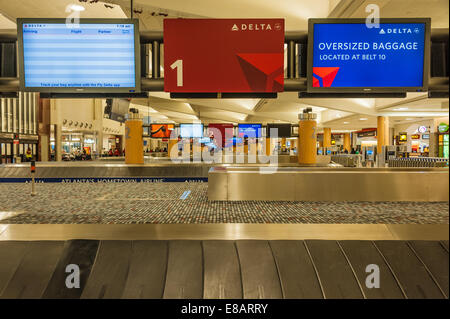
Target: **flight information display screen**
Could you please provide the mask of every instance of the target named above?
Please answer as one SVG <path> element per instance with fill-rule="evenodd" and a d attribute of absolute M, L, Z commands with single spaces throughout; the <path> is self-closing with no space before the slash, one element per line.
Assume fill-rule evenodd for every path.
<path fill-rule="evenodd" d="M 203 124 L 180 124 L 180 136 L 183 138 L 202 138 L 203 136 Z"/>
<path fill-rule="evenodd" d="M 243 138 L 257 138 L 261 137 L 262 124 L 239 124 L 238 127 L 238 137 Z"/>
<path fill-rule="evenodd" d="M 395 22 L 395 20 L 379 23 L 379 27 L 368 27 L 364 20 L 359 23 L 346 23 L 349 19 L 342 19 L 342 22 L 332 21 L 328 24 L 326 19 L 311 19 L 309 32 L 311 36 L 309 44 L 310 56 L 309 67 L 308 90 L 315 92 L 339 92 L 346 88 L 348 92 L 354 89 L 358 92 L 394 88 L 389 91 L 424 91 L 427 86 L 427 66 L 429 43 L 429 19 L 416 19 L 417 22 Z"/>
<path fill-rule="evenodd" d="M 93 22 L 85 23 L 82 18 L 79 24 L 66 24 L 65 19 L 52 19 L 37 21 L 33 19 L 18 19 L 18 26 L 20 49 L 21 85 L 25 91 L 64 92 L 136 92 L 140 91 L 138 59 L 139 51 L 137 47 L 138 28 L 137 23 L 132 20 L 118 20 L 114 23 L 97 23 Z"/>
<path fill-rule="evenodd" d="M 291 124 L 281 124 L 269 123 L 271 124 L 267 124 L 267 137 L 283 138 L 287 138 L 291 137 Z M 276 129 L 276 136 L 271 136 L 273 129 Z"/>

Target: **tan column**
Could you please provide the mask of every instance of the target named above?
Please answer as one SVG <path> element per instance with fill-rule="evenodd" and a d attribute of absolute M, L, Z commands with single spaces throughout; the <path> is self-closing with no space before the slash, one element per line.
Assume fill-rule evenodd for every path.
<path fill-rule="evenodd" d="M 385 145 L 389 146 L 390 145 L 391 145 L 390 135 L 389 122 L 389 117 L 384 117 L 385 136 Z"/>
<path fill-rule="evenodd" d="M 60 162 L 58 161 L 62 161 L 62 131 L 61 126 L 62 125 L 58 124 L 54 126 L 55 128 L 55 161 Z"/>
<path fill-rule="evenodd" d="M 298 152 L 298 163 L 301 164 L 311 165 L 316 163 L 317 151 L 317 144 L 316 146 L 317 138 L 316 130 L 317 128 L 317 124 L 315 119 L 305 119 L 299 121 L 299 132 L 298 145 L 299 143 Z"/>
<path fill-rule="evenodd" d="M 265 141 L 266 152 L 266 156 L 270 156 L 271 154 L 271 140 L 270 138 L 266 138 Z"/>
<path fill-rule="evenodd" d="M 142 119 L 130 119 L 125 122 L 125 164 L 144 164 L 143 145 L 143 136 Z"/>
<path fill-rule="evenodd" d="M 323 147 L 328 148 L 332 146 L 331 143 L 331 128 L 324 128 L 323 139 Z"/>
<path fill-rule="evenodd" d="M 248 155 L 255 156 L 257 155 L 257 144 L 256 139 L 255 141 L 251 141 L 251 143 L 249 140 L 248 149 Z"/>
<path fill-rule="evenodd" d="M 377 119 L 377 153 L 381 153 L 382 151 L 382 146 L 385 146 L 386 144 L 386 134 L 388 134 L 388 131 L 386 131 L 385 119 L 386 118 L 382 116 L 378 116 Z"/>
<path fill-rule="evenodd" d="M 39 141 L 38 152 L 38 159 L 36 160 L 43 161 L 49 161 L 50 155 L 50 99 L 39 99 L 39 112 L 40 116 L 38 117 L 39 121 L 38 130 Z M 24 93 L 20 93 L 21 97 Z"/>
<path fill-rule="evenodd" d="M 199 143 L 197 139 L 193 139 L 192 147 L 193 155 L 193 161 L 201 161 L 202 155 L 201 151 L 202 153 L 201 143 Z"/>
<path fill-rule="evenodd" d="M 346 149 L 349 153 L 351 150 L 351 142 L 350 133 L 345 133 L 344 136 L 343 144 L 344 148 L 345 151 Z"/>
<path fill-rule="evenodd" d="M 178 140 L 176 139 L 169 139 L 168 146 L 168 153 L 169 157 L 178 157 L 178 149 L 176 145 L 177 145 Z M 176 146 L 176 150 L 172 150 L 174 146 L 175 148 Z"/>

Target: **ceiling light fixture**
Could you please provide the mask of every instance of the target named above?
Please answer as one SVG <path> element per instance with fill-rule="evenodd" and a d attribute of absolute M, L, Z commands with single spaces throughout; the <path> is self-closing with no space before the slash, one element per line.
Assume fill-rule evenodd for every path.
<path fill-rule="evenodd" d="M 368 118 L 360 118 L 359 120 L 363 121 L 368 120 Z"/>
<path fill-rule="evenodd" d="M 392 110 L 399 111 L 404 111 L 410 109 L 407 107 L 401 107 L 399 108 L 395 108 Z"/>
<path fill-rule="evenodd" d="M 75 4 L 72 4 L 69 8 L 74 11 L 85 11 L 85 8 L 83 6 Z"/>

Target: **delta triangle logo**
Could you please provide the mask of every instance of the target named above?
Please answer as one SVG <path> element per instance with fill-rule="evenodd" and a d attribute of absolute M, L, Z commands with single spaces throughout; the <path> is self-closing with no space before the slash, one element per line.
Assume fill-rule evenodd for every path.
<path fill-rule="evenodd" d="M 235 24 L 234 24 L 231 30 L 234 31 L 238 31 L 239 29 L 237 25 Z"/>
<path fill-rule="evenodd" d="M 339 70 L 339 67 L 313 67 L 313 87 L 331 87 L 334 80 Z"/>
<path fill-rule="evenodd" d="M 385 34 L 386 32 L 385 33 L 384 29 L 381 29 L 379 33 L 380 34 Z"/>

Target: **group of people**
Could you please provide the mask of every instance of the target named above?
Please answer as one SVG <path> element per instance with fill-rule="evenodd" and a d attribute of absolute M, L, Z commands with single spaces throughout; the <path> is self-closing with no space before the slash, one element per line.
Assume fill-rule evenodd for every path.
<path fill-rule="evenodd" d="M 125 148 L 121 154 L 120 150 L 117 148 L 114 149 L 114 151 L 111 147 L 108 152 L 108 156 L 119 156 L 123 155 L 124 157 L 125 153 Z"/>
<path fill-rule="evenodd" d="M 159 148 L 161 147 L 156 147 L 155 150 L 147 148 L 146 153 L 161 152 L 167 152 L 167 147 Z"/>
<path fill-rule="evenodd" d="M 360 153 L 358 149 L 352 148 L 350 152 L 350 154 L 358 154 Z M 349 154 L 349 151 L 346 149 L 344 149 L 343 152 L 345 154 Z"/>
<path fill-rule="evenodd" d="M 66 153 L 62 154 L 62 159 L 63 161 L 82 160 L 92 160 L 92 158 L 91 154 L 87 152 L 84 148 L 81 150 L 78 148 L 74 148 L 71 153 Z"/>

